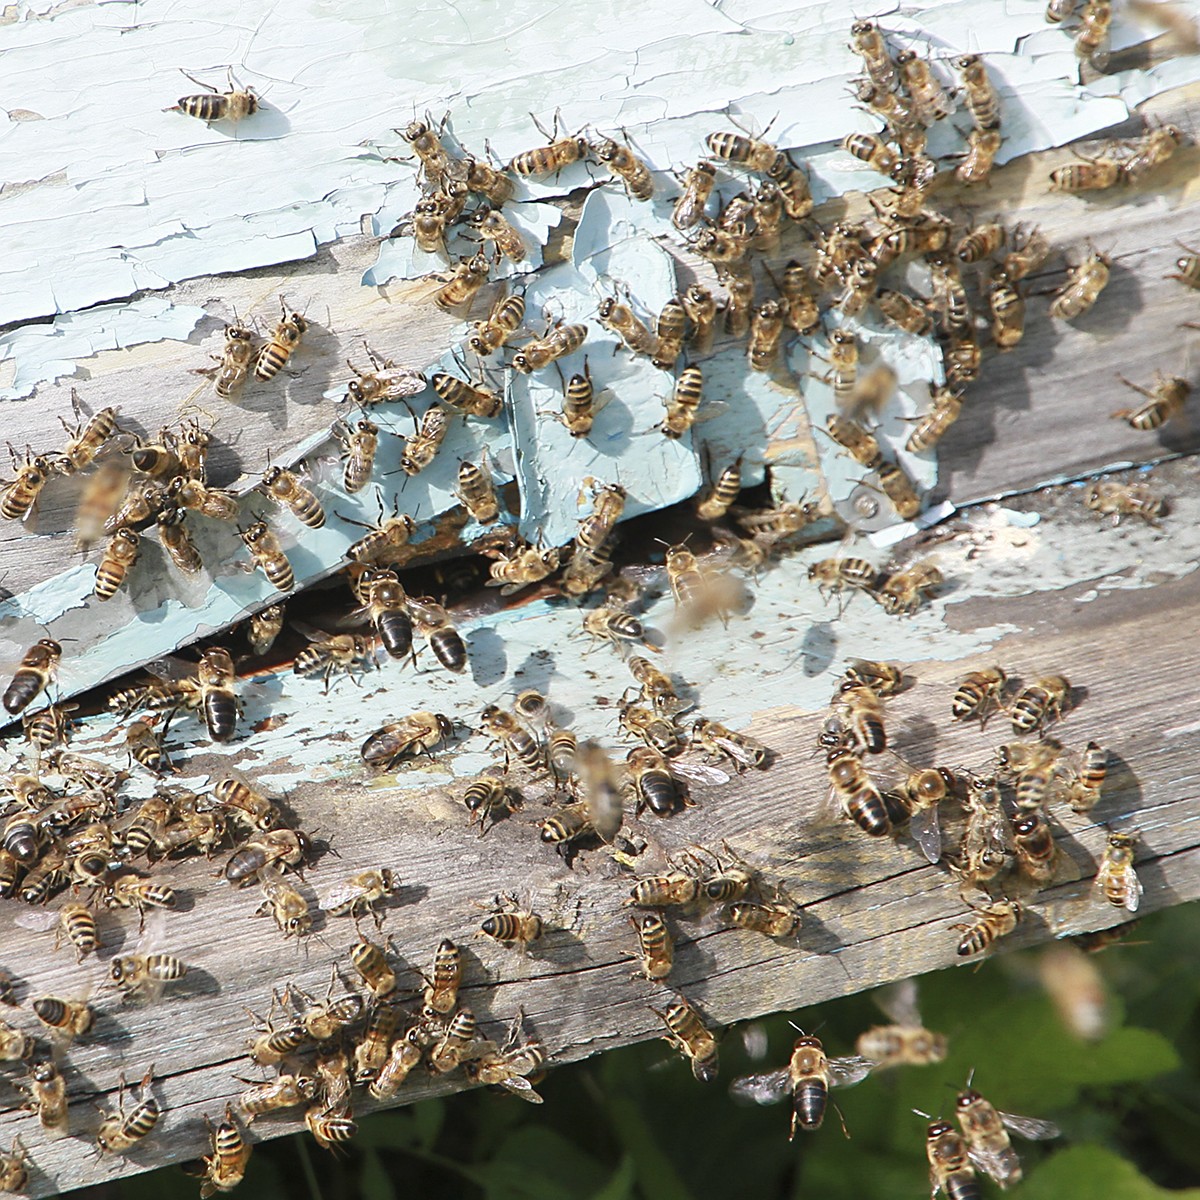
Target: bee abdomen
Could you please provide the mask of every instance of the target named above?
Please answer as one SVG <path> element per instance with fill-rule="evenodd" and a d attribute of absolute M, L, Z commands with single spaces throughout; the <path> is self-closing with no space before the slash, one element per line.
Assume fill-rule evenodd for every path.
<path fill-rule="evenodd" d="M 824 1081 L 819 1079 L 801 1080 L 794 1092 L 794 1111 L 798 1125 L 807 1131 L 819 1129 L 823 1122 L 828 1100 L 828 1093 Z"/>

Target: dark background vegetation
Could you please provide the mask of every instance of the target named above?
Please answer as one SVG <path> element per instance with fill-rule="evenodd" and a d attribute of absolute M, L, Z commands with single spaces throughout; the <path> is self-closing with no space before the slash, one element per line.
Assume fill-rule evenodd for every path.
<path fill-rule="evenodd" d="M 821 1131 L 787 1142 L 788 1107 L 735 1107 L 726 1091 L 736 1074 L 785 1064 L 795 1035 L 787 1020 L 819 1033 L 830 1055 L 851 1053 L 858 1033 L 885 1020 L 867 994 L 727 1030 L 722 1043 L 721 1082 L 704 1087 L 665 1043 L 649 1042 L 554 1071 L 538 1086 L 546 1101 L 538 1107 L 509 1096 L 479 1090 L 370 1116 L 344 1157 L 325 1153 L 303 1134 L 258 1145 L 240 1194 L 258 1200 L 385 1200 L 411 1196 L 429 1200 L 675 1200 L 740 1197 L 882 1200 L 926 1194 L 927 1178 L 923 1143 L 925 1124 L 911 1109 L 945 1115 L 972 1068 L 977 1088 L 1002 1110 L 1055 1120 L 1064 1132 L 1058 1142 L 1018 1142 L 1027 1177 L 1014 1194 L 1025 1200 L 1153 1200 L 1168 1195 L 1200 1199 L 1200 905 L 1190 904 L 1144 919 L 1123 942 L 1094 956 L 1110 991 L 1111 1030 L 1099 1043 L 1085 1043 L 1068 1033 L 1036 978 L 1037 949 L 999 956 L 980 965 L 935 973 L 919 981 L 925 1025 L 951 1035 L 951 1055 L 939 1066 L 893 1070 L 834 1094 L 851 1140 L 831 1110 Z M 172 1168 L 79 1193 L 76 1200 L 167 1200 L 196 1194 L 198 1183 Z M 753 1062 L 746 1049 L 766 1034 L 767 1056 Z M 985 1181 L 984 1195 L 999 1194 Z"/>

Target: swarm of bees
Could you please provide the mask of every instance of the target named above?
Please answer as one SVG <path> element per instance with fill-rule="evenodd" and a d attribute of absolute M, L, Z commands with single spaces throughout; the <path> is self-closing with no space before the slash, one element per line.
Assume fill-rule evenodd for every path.
<path fill-rule="evenodd" d="M 210 1151 L 195 1166 L 204 1198 L 241 1181 L 252 1148 L 244 1127 L 273 1112 L 297 1109 L 319 1145 L 331 1150 L 355 1135 L 354 1089 L 387 1102 L 416 1070 L 507 1090 L 530 1102 L 550 1055 L 517 1014 L 506 1034 L 489 1039 L 459 997 L 463 960 L 449 937 L 438 944 L 416 1008 L 401 1004 L 403 967 L 358 927 L 369 916 L 379 928 L 401 889 L 399 870 L 364 866 L 313 904 L 300 886 L 321 845 L 276 800 L 242 777 L 221 777 L 202 795 L 172 786 L 168 731 L 180 714 L 196 714 L 214 743 L 238 736 L 237 660 L 228 648 L 210 645 L 197 662 L 152 663 L 153 681 L 115 691 L 129 771 L 69 751 L 71 705 L 25 711 L 53 686 L 63 647 L 48 634 L 29 649 L 2 696 L 9 716 L 22 718 L 36 764 L 3 784 L 0 895 L 34 907 L 71 888 L 49 925 L 81 963 L 103 951 L 121 909 L 156 920 L 179 904 L 165 873 L 179 857 L 226 855 L 219 875 L 286 939 L 309 939 L 319 914 L 354 922 L 343 995 L 317 1000 L 293 985 L 275 991 L 250 1043 L 251 1062 L 275 1075 L 252 1083 L 210 1128 Z M 826 382 L 837 405 L 824 430 L 904 522 L 921 516 L 923 495 L 873 423 L 898 386 L 890 367 L 864 363 L 852 322 L 873 307 L 896 329 L 937 340 L 944 370 L 904 446 L 913 455 L 932 450 L 961 415 L 984 361 L 983 325 L 997 354 L 1019 345 L 1026 323 L 1025 281 L 1052 253 L 1042 233 L 992 222 L 960 231 L 932 202 L 938 162 L 925 153 L 928 130 L 961 106 L 972 124 L 953 176 L 965 187 L 986 184 L 1003 142 L 1000 98 L 979 55 L 956 57 L 957 89 L 912 47 L 897 51 L 873 20 L 855 21 L 850 40 L 863 68 L 856 94 L 882 127 L 845 138 L 844 149 L 890 182 L 870 197 L 873 217 L 817 228 L 805 169 L 764 135 L 714 130 L 672 205 L 672 225 L 715 274 L 716 289 L 695 282 L 652 313 L 622 290 L 599 299 L 593 322 L 673 378 L 655 435 L 699 440 L 712 403 L 702 361 L 718 338 L 745 339 L 746 370 L 779 376 L 791 336 L 809 337 L 830 318 Z M 629 681 L 615 708 L 624 757 L 568 728 L 548 699 L 533 688 L 477 711 L 474 730 L 493 741 L 498 760 L 457 795 L 481 838 L 542 789 L 551 811 L 536 823 L 540 842 L 566 859 L 593 850 L 628 868 L 629 947 L 635 978 L 664 989 L 674 970 L 675 919 L 697 913 L 727 929 L 793 943 L 804 931 L 803 906 L 731 848 L 689 847 L 647 874 L 628 830 L 645 815 L 667 823 L 735 774 L 769 770 L 775 750 L 703 711 L 623 595 L 612 557 L 628 494 L 620 484 L 589 480 L 592 507 L 568 546 L 528 545 L 503 532 L 511 515 L 485 454 L 459 461 L 457 499 L 485 533 L 475 544 L 503 598 L 539 586 L 578 602 L 605 588 L 604 604 L 581 609 L 584 632 L 622 658 Z M 1095 741 L 1072 751 L 1048 734 L 1074 706 L 1071 682 L 1053 672 L 1019 683 L 998 666 L 969 672 L 951 696 L 949 718 L 959 722 L 1010 721 L 1014 738 L 979 767 L 906 764 L 888 744 L 888 709 L 912 682 L 896 664 L 850 659 L 816 737 L 828 777 L 828 807 L 865 836 L 884 840 L 906 829 L 925 859 L 953 875 L 970 915 L 955 927 L 957 956 L 983 955 L 1016 929 L 1040 891 L 1083 874 L 1055 837 L 1051 805 L 1087 817 L 1101 798 L 1109 756 Z M 548 318 L 540 335 L 526 336 L 524 294 L 502 292 L 477 308 L 498 264 L 527 259 L 527 237 L 504 215 L 516 179 L 548 177 L 585 160 L 604 168 L 635 202 L 651 202 L 663 180 L 627 143 L 588 129 L 568 135 L 557 118 L 545 141 L 499 166 L 448 146 L 444 128 L 415 118 L 400 134 L 415 156 L 423 196 L 397 233 L 446 258 L 456 225 L 479 244 L 436 279 L 431 301 L 471 322 L 465 341 L 478 366 L 426 376 L 366 349 L 367 370 L 350 363 L 345 398 L 360 415 L 333 421 L 329 435 L 341 447 L 340 490 L 354 496 L 381 475 L 380 406 L 404 404 L 413 424 L 393 462 L 410 479 L 432 466 L 459 422 L 495 422 L 508 402 L 492 371 L 544 372 L 586 349 L 593 325 Z M 59 451 L 10 450 L 15 478 L 0 491 L 0 517 L 27 520 L 50 478 L 80 476 L 79 546 L 108 539 L 96 572 L 95 600 L 111 600 L 138 566 L 150 528 L 177 572 L 196 576 L 205 566 L 187 528 L 202 520 L 235 526 L 255 569 L 280 593 L 292 592 L 296 574 L 269 516 L 207 481 L 209 428 L 190 418 L 144 442 L 107 407 L 85 419 L 73 393 L 76 423 Z M 470 656 L 442 598 L 410 594 L 401 575 L 417 525 L 397 507 L 385 518 L 382 488 L 378 521 L 348 550 L 346 575 L 365 634 L 310 630 L 293 672 L 324 679 L 427 653 L 446 671 L 465 672 Z M 831 507 L 826 496 L 741 508 L 742 458 L 714 464 L 704 448 L 710 482 L 695 506 L 715 549 L 666 545 L 661 575 L 686 629 L 737 616 L 745 578 L 799 545 Z M 821 1128 L 832 1091 L 889 1068 L 943 1061 L 946 1037 L 923 1028 L 911 995 L 842 1058 L 801 1030 L 786 1066 L 734 1081 L 734 1097 L 763 1104 L 792 1099 L 791 1134 Z M 999 1112 L 968 1084 L 955 1105 L 961 1133 L 940 1119 L 928 1127 L 927 1148 L 935 1190 L 974 1196 L 976 1168 L 1006 1188 L 1022 1177 L 1006 1129 L 1031 1138 L 1056 1136 L 1052 1126 Z M 36 1034 L 0 1021 L 0 1062 L 23 1064 L 18 1086 L 46 1132 L 68 1130 L 67 1087 L 56 1061 L 73 1039 L 89 1038 L 102 1004 L 49 994 L 30 1001 Z M 864 592 L 890 616 L 911 616 L 936 596 L 944 576 L 929 558 L 878 567 L 856 555 L 817 560 L 807 576 L 822 594 Z M 283 374 L 311 327 L 280 295 L 280 317 L 265 340 L 235 314 L 210 377 L 221 402 Z M 1051 173 L 1051 188 L 1073 193 L 1140 184 L 1183 144 L 1182 131 L 1167 124 Z M 394 771 L 473 730 L 459 718 L 423 709 L 395 716 L 364 740 L 359 756 L 369 772 Z M 106 984 L 123 1003 L 150 1004 L 186 985 L 191 963 L 148 940 L 108 960 Z M 273 504 L 272 518 L 319 530 L 336 483 L 270 461 L 253 492 Z M 98 1153 L 125 1154 L 154 1132 L 161 1116 L 152 1067 L 95 1124 Z M 673 990 L 653 1013 L 701 1083 L 718 1077 L 718 1040 L 693 1002 Z M 1137 831 L 1109 829 L 1092 888 L 1097 902 L 1136 913 L 1143 890 L 1134 866 Z M 1100 301 L 1113 261 L 1089 243 L 1049 305 L 1054 318 L 1074 322 Z M 473 932 L 524 954 L 554 927 L 526 901 L 499 896 Z M 1184 410 L 1192 384 L 1163 375 L 1148 386 L 1124 380 L 1146 403 L 1113 414 L 1138 430 L 1155 430 Z M 1148 488 L 1095 481 L 1084 500 L 1093 512 L 1158 522 L 1166 507 Z M 585 356 L 549 417 L 586 440 L 601 406 Z M 251 118 L 260 101 L 229 78 L 229 91 L 183 97 L 172 110 L 208 122 Z M 1086 2 L 1075 35 L 1081 60 L 1103 62 L 1108 6 Z M 257 614 L 245 632 L 253 655 L 265 655 L 286 622 L 279 602 Z M 791 258 L 776 277 L 760 256 L 777 250 L 786 228 L 812 238 L 811 263 Z M 23 1189 L 32 1159 L 19 1138 L 0 1158 L 0 1192 Z M 1194 289 L 1200 276 L 1196 252 L 1184 246 L 1172 278 Z M 124 787 L 138 769 L 155 776 L 153 795 L 135 802 Z M 927 277 L 928 299 L 903 286 L 912 265 Z M 1064 21 L 1075 5 L 1051 4 L 1046 19 Z M 975 305 L 962 266 L 979 273 Z M 727 177 L 744 189 L 723 199 Z M 409 407 L 428 387 L 436 400 Z"/>

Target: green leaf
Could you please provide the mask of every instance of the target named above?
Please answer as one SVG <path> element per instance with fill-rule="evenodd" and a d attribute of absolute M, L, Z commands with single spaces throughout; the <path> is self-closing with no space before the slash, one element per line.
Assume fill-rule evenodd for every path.
<path fill-rule="evenodd" d="M 389 1176 L 383 1166 L 378 1153 L 374 1150 L 365 1150 L 362 1155 L 362 1163 L 359 1179 L 360 1192 L 364 1200 L 394 1200 L 394 1190 Z"/>
<path fill-rule="evenodd" d="M 446 1103 L 444 1099 L 437 1097 L 412 1105 L 409 1110 L 413 1120 L 416 1144 L 426 1151 L 431 1151 L 435 1145 L 442 1130 L 446 1114 Z"/>
<path fill-rule="evenodd" d="M 1134 1165 L 1098 1145 L 1077 1145 L 1060 1152 L 1036 1169 L 1022 1188 L 1022 1200 L 1094 1200 L 1098 1197 L 1108 1200 L 1200 1200 L 1200 1189 L 1173 1190 L 1161 1188 L 1140 1174 Z"/>
<path fill-rule="evenodd" d="M 490 1163 L 476 1165 L 478 1178 L 489 1200 L 574 1200 L 603 1185 L 606 1175 L 601 1164 L 581 1150 L 577 1144 L 551 1129 L 537 1124 L 517 1129 Z"/>
<path fill-rule="evenodd" d="M 635 1196 L 636 1164 L 632 1156 L 626 1154 L 615 1172 L 604 1186 L 590 1196 L 589 1200 L 631 1200 Z"/>

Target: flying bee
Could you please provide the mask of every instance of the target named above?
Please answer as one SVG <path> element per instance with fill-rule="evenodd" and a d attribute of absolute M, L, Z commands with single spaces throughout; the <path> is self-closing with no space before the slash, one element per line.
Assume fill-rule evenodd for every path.
<path fill-rule="evenodd" d="M 955 1115 L 967 1143 L 971 1162 L 1004 1189 L 1021 1181 L 1023 1174 L 1020 1161 L 1010 1142 L 1008 1130 L 1030 1140 L 1045 1140 L 1060 1136 L 1060 1129 L 1050 1122 L 997 1111 L 978 1091 L 971 1088 L 969 1080 L 966 1090 L 959 1092 L 955 1103 Z"/>
<path fill-rule="evenodd" d="M 1077 266 L 1069 267 L 1067 281 L 1054 296 L 1049 309 L 1051 315 L 1061 320 L 1074 320 L 1090 310 L 1109 280 L 1111 259 L 1093 248 L 1086 258 Z"/>
<path fill-rule="evenodd" d="M 695 166 L 687 171 L 683 179 L 683 191 L 674 206 L 672 214 L 672 223 L 679 231 L 686 231 L 704 219 L 706 206 L 715 184 L 716 165 L 707 160 L 700 160 Z"/>
<path fill-rule="evenodd" d="M 921 453 L 933 448 L 958 419 L 962 411 L 964 401 L 962 395 L 945 387 L 934 385 L 931 389 L 931 406 L 928 412 L 918 419 L 905 444 L 905 449 L 912 453 Z"/>
<path fill-rule="evenodd" d="M 1122 168 L 1120 163 L 1110 157 L 1089 158 L 1054 169 L 1049 174 L 1051 190 L 1070 193 L 1076 193 L 1094 190 L 1105 190 L 1114 186 L 1122 180 Z"/>
<path fill-rule="evenodd" d="M 1136 515 L 1154 526 L 1167 513 L 1167 502 L 1141 483 L 1125 484 L 1110 480 L 1097 480 L 1092 483 L 1084 494 L 1084 506 L 1103 515 L 1111 515 L 1115 527 L 1125 515 Z"/>
<path fill-rule="evenodd" d="M 1021 902 L 1002 899 L 972 907 L 976 920 L 966 924 L 958 924 L 952 927 L 964 931 L 957 948 L 957 954 L 962 957 L 983 953 L 1000 938 L 1009 934 L 1016 928 L 1023 911 Z"/>
<path fill-rule="evenodd" d="M 287 829 L 272 829 L 258 835 L 256 839 L 245 843 L 230 857 L 221 873 L 230 884 L 236 887 L 243 887 L 261 877 L 261 872 L 274 866 L 280 868 L 287 866 L 297 868 L 303 865 L 312 849 L 309 836 L 299 830 Z"/>
<path fill-rule="evenodd" d="M 17 1081 L 16 1085 L 29 1095 L 25 1107 L 38 1115 L 42 1128 L 54 1134 L 66 1134 L 68 1127 L 68 1111 L 65 1080 L 54 1063 L 48 1060 L 32 1063 L 28 1077 Z"/>
<path fill-rule="evenodd" d="M 770 372 L 776 360 L 785 324 L 785 306 L 780 300 L 768 300 L 756 309 L 752 318 L 747 352 L 750 369 L 759 372 Z"/>
<path fill-rule="evenodd" d="M 990 713 L 1002 708 L 1002 693 L 1007 680 L 1005 672 L 997 666 L 968 673 L 959 684 L 954 694 L 951 705 L 951 715 L 954 720 L 967 720 L 977 717 L 985 724 Z"/>
<path fill-rule="evenodd" d="M 789 1139 L 793 1140 L 797 1127 L 811 1133 L 821 1127 L 827 1108 L 830 1088 L 852 1086 L 866 1077 L 876 1064 L 857 1055 L 838 1058 L 828 1058 L 821 1042 L 817 1037 L 803 1035 L 795 1041 L 789 1064 L 780 1070 L 735 1079 L 730 1090 L 735 1099 L 762 1104 L 773 1104 L 791 1095 L 793 1107 Z"/>
<path fill-rule="evenodd" d="M 1191 385 L 1183 378 L 1166 376 L 1156 372 L 1156 385 L 1151 391 L 1118 375 L 1121 382 L 1147 399 L 1146 403 L 1135 409 L 1123 409 L 1110 414 L 1114 418 L 1122 419 L 1133 428 L 1140 431 L 1157 429 L 1181 412 L 1191 392 Z"/>
<path fill-rule="evenodd" d="M 36 1040 L 29 1035 L 19 1031 L 6 1022 L 0 1020 L 0 1063 L 21 1062 L 31 1058 L 36 1048 Z"/>
<path fill-rule="evenodd" d="M 428 113 L 426 121 L 415 119 L 408 124 L 404 130 L 397 130 L 402 138 L 408 143 L 416 154 L 429 185 L 439 187 L 451 168 L 451 158 L 440 138 L 441 128 L 435 131 L 428 122 Z"/>
<path fill-rule="evenodd" d="M 544 337 L 528 342 L 514 355 L 512 365 L 519 373 L 527 374 L 545 368 L 559 359 L 577 351 L 582 347 L 587 338 L 588 328 L 585 324 L 564 324 L 560 322 L 552 327 Z"/>
<path fill-rule="evenodd" d="M 311 932 L 313 920 L 309 903 L 302 894 L 280 877 L 268 876 L 260 877 L 260 886 L 263 896 L 263 901 L 255 912 L 257 916 L 270 915 L 285 938 L 305 936 Z"/>
<path fill-rule="evenodd" d="M 485 586 L 500 587 L 502 596 L 510 595 L 545 579 L 558 569 L 560 556 L 558 548 L 552 547 L 543 549 L 535 546 L 525 546 L 511 556 L 506 556 L 498 551 L 490 551 L 495 558 L 490 567 L 490 577 Z"/>
<path fill-rule="evenodd" d="M 956 168 L 955 175 L 958 182 L 968 186 L 986 184 L 990 178 L 996 156 L 1002 144 L 1002 137 L 998 129 L 976 129 L 971 130 L 968 136 L 968 149 Z M 1058 172 L 1051 172 L 1053 177 Z M 1076 190 L 1063 188 L 1059 190 Z"/>
<path fill-rule="evenodd" d="M 697 284 L 693 284 L 681 295 L 680 300 L 691 323 L 690 343 L 697 354 L 706 354 L 710 350 L 715 331 L 717 312 L 717 303 L 708 289 Z"/>
<path fill-rule="evenodd" d="M 9 448 L 16 477 L 0 491 L 0 517 L 11 520 L 20 520 L 26 517 L 33 508 L 54 468 L 54 462 L 50 456 L 35 455 L 27 448 L 24 460 L 20 460 L 10 443 Z"/>
<path fill-rule="evenodd" d="M 659 428 L 666 437 L 673 439 L 681 438 L 695 423 L 702 398 L 703 386 L 703 374 L 699 366 L 690 365 L 681 372 L 666 406 L 666 414 Z"/>
<path fill-rule="evenodd" d="M 870 20 L 856 20 L 851 27 L 851 49 L 861 57 L 870 82 L 877 88 L 886 92 L 894 91 L 899 81 L 895 66 L 888 52 L 886 43 L 876 23 Z"/>
<path fill-rule="evenodd" d="M 535 913 L 522 909 L 515 897 L 509 895 L 495 899 L 495 911 L 481 923 L 480 929 L 485 935 L 510 948 L 515 946 L 525 950 L 529 944 L 541 937 L 544 927 L 543 919 Z"/>
<path fill-rule="evenodd" d="M 627 148 L 609 138 L 603 137 L 591 145 L 591 149 L 597 158 L 608 167 L 611 172 L 622 180 L 630 196 L 635 200 L 649 201 L 654 193 L 654 180 L 648 165 Z"/>
<path fill-rule="evenodd" d="M 179 99 L 176 105 L 162 111 L 176 111 L 208 123 L 220 120 L 237 122 L 258 111 L 260 101 L 252 88 L 241 89 L 235 85 L 230 67 L 227 78 L 229 91 L 222 93 L 215 88 L 184 73 L 186 77 L 199 86 L 207 89 L 204 93 L 186 96 Z"/>
<path fill-rule="evenodd" d="M 127 1002 L 131 1000 L 148 1001 L 156 998 L 166 983 L 179 980 L 187 973 L 188 967 L 176 956 L 164 953 L 121 955 L 112 959 L 109 973 L 112 981 Z"/>
<path fill-rule="evenodd" d="M 331 434 L 340 442 L 343 452 L 343 488 L 349 495 L 359 492 L 370 482 L 378 446 L 379 427 L 365 417 L 352 426 L 341 420 L 335 421 L 330 430 Z"/>
<path fill-rule="evenodd" d="M 893 615 L 910 615 L 918 609 L 923 598 L 928 598 L 944 581 L 940 569 L 927 559 L 886 576 L 879 588 L 878 598 L 885 611 Z M 897 503 L 897 512 L 902 516 L 916 515 L 910 510 L 902 511 Z"/>
<path fill-rule="evenodd" d="M 1069 702 L 1071 686 L 1067 678 L 1059 674 L 1040 678 L 1020 692 L 1013 701 L 1008 711 L 1015 733 L 1031 733 L 1045 726 L 1052 719 L 1061 719 L 1064 707 Z"/>
<path fill-rule="evenodd" d="M 448 312 L 469 306 L 480 289 L 487 283 L 491 265 L 485 254 L 481 251 L 469 258 L 460 259 L 449 278 L 443 275 L 438 277 L 443 284 L 433 295 L 434 303 L 442 310 Z"/>
<path fill-rule="evenodd" d="M 240 536 L 250 552 L 253 563 L 261 569 L 269 582 L 280 592 L 290 591 L 296 585 L 293 569 L 277 538 L 264 521 L 258 520 L 245 529 L 239 529 Z"/>
<path fill-rule="evenodd" d="M 464 670 L 468 662 L 466 647 L 461 636 L 451 622 L 445 608 L 428 597 L 410 597 L 408 601 L 409 614 L 412 618 L 415 632 L 424 637 L 434 655 L 446 669 L 456 672 Z"/>
<path fill-rule="evenodd" d="M 1111 0 L 1085 0 L 1075 36 L 1075 55 L 1100 71 L 1108 61 L 1108 42 L 1113 13 Z"/>
<path fill-rule="evenodd" d="M 876 1001 L 894 1024 L 872 1027 L 858 1037 L 855 1049 L 860 1056 L 875 1063 L 875 1070 L 882 1070 L 904 1065 L 918 1066 L 935 1064 L 945 1060 L 948 1050 L 948 1040 L 945 1035 L 924 1028 L 917 1005 L 915 980 L 910 979 L 876 993 Z"/>
<path fill-rule="evenodd" d="M 97 569 L 94 593 L 97 600 L 104 601 L 111 599 L 121 586 L 140 554 L 140 534 L 128 529 L 119 529 L 113 535 Z"/>
<path fill-rule="evenodd" d="M 504 295 L 494 304 L 486 321 L 479 321 L 474 324 L 474 332 L 468 340 L 469 348 L 480 357 L 485 357 L 502 349 L 521 325 L 525 314 L 525 300 L 522 294 Z"/>
<path fill-rule="evenodd" d="M 846 450 L 856 462 L 870 469 L 878 467 L 882 462 L 882 456 L 877 439 L 860 423 L 837 413 L 830 413 L 827 418 L 827 432 L 832 439 Z"/>
<path fill-rule="evenodd" d="M 886 837 L 892 832 L 892 820 L 881 793 L 857 756 L 849 746 L 843 745 L 829 750 L 826 762 L 831 791 L 838 801 L 844 814 L 870 837 Z"/>
<path fill-rule="evenodd" d="M 103 532 L 110 534 L 122 528 L 128 528 L 140 533 L 154 523 L 158 514 L 172 499 L 172 492 L 155 481 L 146 480 L 124 494 L 115 512 L 104 522 Z"/>
<path fill-rule="evenodd" d="M 368 737 L 361 748 L 360 755 L 367 766 L 389 770 L 402 759 L 413 757 L 420 753 L 431 753 L 434 747 L 448 740 L 453 735 L 453 726 L 446 716 L 422 710 L 381 727 Z"/>
<path fill-rule="evenodd" d="M 966 1140 L 947 1122 L 939 1119 L 928 1127 L 926 1138 L 926 1151 L 930 1169 L 931 1200 L 935 1200 L 938 1192 L 945 1190 L 947 1200 L 981 1200 L 981 1192 Z"/>
<path fill-rule="evenodd" d="M 1137 911 L 1144 888 L 1137 876 L 1134 866 L 1134 849 L 1138 834 L 1109 832 L 1100 867 L 1095 878 L 1094 889 L 1096 896 L 1114 906 L 1133 912 Z"/>
<path fill-rule="evenodd" d="M 509 261 L 520 262 L 527 257 L 527 248 L 523 237 L 505 218 L 498 209 L 482 207 L 472 217 L 470 223 L 478 232 L 482 239 L 492 241 L 495 245 L 497 253 Z"/>
<path fill-rule="evenodd" d="M 1175 280 L 1190 288 L 1200 290 L 1200 252 L 1180 242 L 1179 246 L 1188 253 L 1175 260 L 1175 272 L 1164 277 Z"/>
<path fill-rule="evenodd" d="M 590 147 L 584 136 L 559 137 L 560 115 L 555 113 L 553 132 L 548 131 L 534 118 L 535 127 L 548 139 L 550 144 L 519 153 L 508 163 L 507 170 L 521 177 L 533 177 L 555 174 L 568 165 L 586 159 Z"/>
<path fill-rule="evenodd" d="M 0 1151 L 0 1193 L 8 1194 L 25 1192 L 27 1186 L 29 1159 L 19 1136 L 14 1137 L 9 1153 Z"/>
<path fill-rule="evenodd" d="M 95 1019 L 95 1012 L 85 1001 L 71 1001 L 49 996 L 33 999 L 31 1006 L 38 1019 L 62 1042 L 70 1042 L 75 1036 L 84 1036 L 92 1029 Z"/>
<path fill-rule="evenodd" d="M 1019 289 L 999 269 L 994 272 L 986 293 L 992 319 L 991 329 L 993 340 L 998 350 L 1005 351 L 1015 347 L 1024 335 L 1025 301 Z"/>

